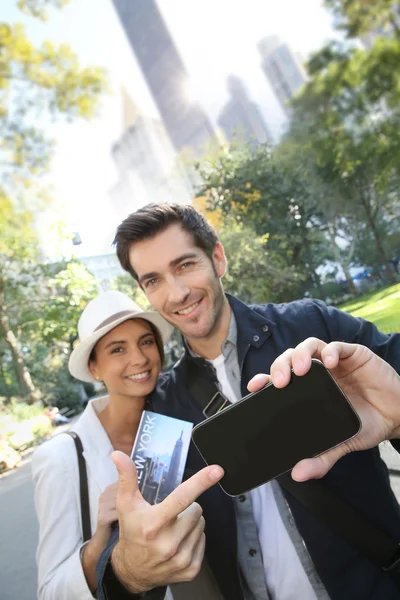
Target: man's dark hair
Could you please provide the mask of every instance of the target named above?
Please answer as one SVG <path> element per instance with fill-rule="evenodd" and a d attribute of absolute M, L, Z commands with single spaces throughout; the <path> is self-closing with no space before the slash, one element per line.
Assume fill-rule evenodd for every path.
<path fill-rule="evenodd" d="M 153 237 L 167 228 L 170 224 L 179 223 L 184 231 L 192 235 L 195 245 L 203 250 L 211 258 L 214 247 L 218 240 L 216 233 L 205 217 L 190 205 L 166 204 L 149 204 L 132 213 L 119 225 L 113 243 L 116 247 L 117 256 L 122 267 L 137 280 L 137 274 L 131 266 L 129 259 L 129 250 L 133 244 Z"/>

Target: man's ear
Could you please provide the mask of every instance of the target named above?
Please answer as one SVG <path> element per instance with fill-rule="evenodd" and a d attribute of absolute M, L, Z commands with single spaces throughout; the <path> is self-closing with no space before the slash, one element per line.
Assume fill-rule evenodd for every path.
<path fill-rule="evenodd" d="M 213 261 L 216 272 L 218 277 L 221 278 L 225 275 L 227 266 L 227 262 L 224 249 L 220 242 L 216 242 L 213 251 Z"/>

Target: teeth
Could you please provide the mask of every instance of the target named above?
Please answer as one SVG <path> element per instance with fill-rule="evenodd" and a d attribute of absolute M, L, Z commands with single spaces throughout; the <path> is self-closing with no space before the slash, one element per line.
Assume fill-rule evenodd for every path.
<path fill-rule="evenodd" d="M 140 380 L 144 379 L 148 376 L 149 372 L 150 371 L 146 371 L 146 372 L 130 376 L 128 378 L 132 380 Z"/>
<path fill-rule="evenodd" d="M 189 307 L 183 310 L 179 311 L 176 312 L 181 315 L 185 315 L 191 312 L 199 303 L 200 302 L 197 302 L 195 303 Z"/>

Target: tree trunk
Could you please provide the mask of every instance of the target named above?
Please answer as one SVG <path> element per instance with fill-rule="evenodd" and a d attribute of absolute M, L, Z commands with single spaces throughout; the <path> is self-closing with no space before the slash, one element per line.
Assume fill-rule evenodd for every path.
<path fill-rule="evenodd" d="M 338 250 L 337 245 L 335 241 L 335 234 L 329 226 L 327 229 L 331 244 L 332 251 L 335 257 L 335 259 L 340 265 L 345 276 L 349 292 L 354 295 L 357 295 L 357 289 L 351 276 L 349 270 L 348 265 L 344 263 L 340 253 Z"/>
<path fill-rule="evenodd" d="M 366 214 L 368 223 L 370 225 L 376 244 L 378 252 L 382 262 L 386 267 L 387 274 L 391 283 L 394 284 L 396 283 L 396 278 L 388 259 L 385 252 L 381 238 L 380 234 L 376 226 L 375 220 L 373 217 L 369 203 L 364 197 L 363 194 L 360 194 L 361 198 L 361 202 Z"/>
<path fill-rule="evenodd" d="M 4 313 L 0 315 L 0 329 L 3 333 L 6 341 L 11 351 L 13 362 L 17 377 L 21 396 L 25 399 L 27 403 L 32 404 L 40 398 L 40 396 L 33 383 L 29 371 L 24 363 L 23 357 L 19 347 L 18 341 L 9 326 L 9 322 L 7 317 Z"/>
<path fill-rule="evenodd" d="M 319 298 L 324 299 L 325 297 L 322 287 L 320 277 L 314 267 L 311 248 L 310 247 L 309 239 L 307 237 L 307 232 L 304 232 L 304 236 L 303 243 L 306 251 L 307 261 L 309 266 L 307 268 L 313 282 L 316 286 L 319 294 Z"/>

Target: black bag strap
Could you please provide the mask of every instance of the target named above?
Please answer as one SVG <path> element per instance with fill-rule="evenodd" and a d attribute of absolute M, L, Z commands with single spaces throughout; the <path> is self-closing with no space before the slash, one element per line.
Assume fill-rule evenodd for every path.
<path fill-rule="evenodd" d="M 83 454 L 83 447 L 80 437 L 73 431 L 67 431 L 66 433 L 73 439 L 75 444 L 77 455 L 79 472 L 80 494 L 82 529 L 83 541 L 86 542 L 92 537 L 91 528 L 88 483 L 87 476 L 86 463 Z"/>
<path fill-rule="evenodd" d="M 232 403 L 222 393 L 219 388 L 219 384 L 215 370 L 206 360 L 190 357 L 186 353 L 178 363 L 180 372 L 183 376 L 185 386 L 200 407 L 205 418 L 209 418 L 227 406 Z M 201 376 L 201 368 L 203 371 L 203 376 Z"/>
<path fill-rule="evenodd" d="M 287 492 L 324 523 L 328 528 L 357 549 L 374 564 L 385 571 L 397 576 L 400 571 L 400 544 L 393 537 L 377 526 L 356 509 L 348 504 L 327 487 L 321 480 L 312 480 L 302 483 L 295 482 L 292 478 L 290 473 L 286 473 L 276 479 Z M 217 387 L 216 376 L 202 376 L 202 372 L 191 358 L 186 355 L 181 359 L 180 367 L 187 389 L 203 410 L 203 416 L 208 417 L 222 409 L 217 407 L 211 414 L 207 414 L 207 408 L 213 406 L 215 397 L 221 394 Z"/>

